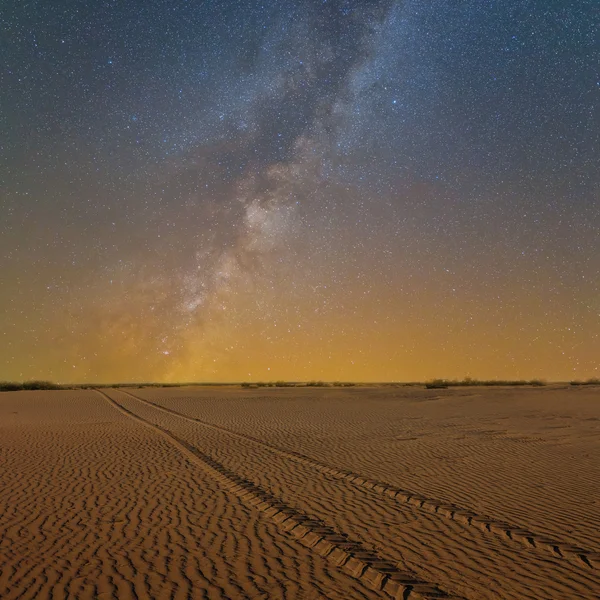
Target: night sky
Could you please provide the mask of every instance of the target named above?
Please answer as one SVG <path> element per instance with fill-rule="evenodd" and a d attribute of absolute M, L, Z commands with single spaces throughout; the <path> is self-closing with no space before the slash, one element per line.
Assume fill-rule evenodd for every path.
<path fill-rule="evenodd" d="M 600 10 L 597 0 L 408 0 L 404 1 L 266 0 L 262 2 L 221 0 L 24 1 L 4 3 L 0 17 L 0 379 L 47 378 L 55 381 L 412 380 L 446 377 L 575 379 L 600 376 Z"/>

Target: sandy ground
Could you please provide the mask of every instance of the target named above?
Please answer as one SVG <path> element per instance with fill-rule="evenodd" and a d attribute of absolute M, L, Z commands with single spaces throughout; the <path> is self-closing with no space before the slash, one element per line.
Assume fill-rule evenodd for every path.
<path fill-rule="evenodd" d="M 493 388 L 420 389 L 416 388 L 312 388 L 243 390 L 239 388 L 156 388 L 94 391 L 14 392 L 0 394 L 0 598 L 308 598 L 366 598 L 563 599 L 600 597 L 600 389 L 551 386 L 539 389 Z"/>

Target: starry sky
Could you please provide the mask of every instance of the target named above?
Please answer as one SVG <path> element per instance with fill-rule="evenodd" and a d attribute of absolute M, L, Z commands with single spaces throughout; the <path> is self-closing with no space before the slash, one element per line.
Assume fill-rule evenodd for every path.
<path fill-rule="evenodd" d="M 575 379 L 600 375 L 600 11 L 596 0 L 361 0 L 56 0 L 7 3 L 0 14 L 0 379 L 44 378 L 62 382 L 86 381 L 419 380 L 446 377 Z"/>

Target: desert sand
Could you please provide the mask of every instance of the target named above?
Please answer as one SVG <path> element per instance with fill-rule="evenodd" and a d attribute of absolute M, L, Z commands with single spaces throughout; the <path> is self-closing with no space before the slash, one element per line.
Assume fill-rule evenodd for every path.
<path fill-rule="evenodd" d="M 554 385 L 541 388 L 454 388 L 434 391 L 416 387 L 278 388 L 196 387 L 17 392 L 0 393 L 0 599 L 75 598 L 262 598 L 341 599 L 358 598 L 567 599 L 600 598 L 600 388 Z"/>

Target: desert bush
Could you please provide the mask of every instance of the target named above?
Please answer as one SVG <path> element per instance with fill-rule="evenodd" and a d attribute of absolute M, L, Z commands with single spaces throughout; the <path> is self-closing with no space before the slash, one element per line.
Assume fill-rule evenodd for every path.
<path fill-rule="evenodd" d="M 429 389 L 441 389 L 450 387 L 477 386 L 524 386 L 528 385 L 538 387 L 547 385 L 545 381 L 540 379 L 524 380 L 481 380 L 473 379 L 468 377 L 463 380 L 456 380 L 436 379 L 425 383 L 425 387 Z"/>
<path fill-rule="evenodd" d="M 0 383 L 0 391 L 15 391 L 22 390 L 23 388 L 22 384 L 17 382 L 13 382 L 3 381 L 1 382 Z"/>
<path fill-rule="evenodd" d="M 444 389 L 448 388 L 449 384 L 450 383 L 446 380 L 440 379 L 435 379 L 433 380 L 425 383 L 425 387 L 428 389 Z"/>
<path fill-rule="evenodd" d="M 571 381 L 570 384 L 575 386 L 577 385 L 581 386 L 582 385 L 600 385 L 600 379 L 598 378 L 590 378 L 590 379 L 582 381 L 579 380 Z"/>
<path fill-rule="evenodd" d="M 327 385 L 325 382 L 321 381 L 311 381 L 306 384 L 306 385 L 310 387 L 327 387 Z"/>
<path fill-rule="evenodd" d="M 32 380 L 30 381 L 23 382 L 22 387 L 23 390 L 50 390 L 59 389 L 62 387 L 50 381 L 38 380 Z"/>
<path fill-rule="evenodd" d="M 543 380 L 535 379 L 529 381 L 529 384 L 533 386 L 545 386 L 546 384 L 547 383 Z"/>

